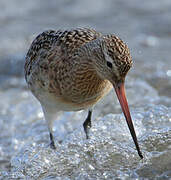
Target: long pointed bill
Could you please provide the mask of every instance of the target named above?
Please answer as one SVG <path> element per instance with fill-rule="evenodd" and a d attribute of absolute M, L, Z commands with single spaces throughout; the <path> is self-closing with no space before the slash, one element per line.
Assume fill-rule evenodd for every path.
<path fill-rule="evenodd" d="M 120 83 L 120 84 L 114 86 L 115 90 L 121 106 L 123 112 L 126 119 L 127 123 L 128 126 L 132 137 L 134 142 L 139 155 L 142 160 L 143 156 L 140 150 L 136 135 L 132 121 L 128 105 L 125 93 L 124 83 Z"/>

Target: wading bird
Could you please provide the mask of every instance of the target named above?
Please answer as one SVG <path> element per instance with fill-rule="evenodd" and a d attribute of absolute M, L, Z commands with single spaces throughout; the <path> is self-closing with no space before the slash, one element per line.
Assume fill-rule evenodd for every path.
<path fill-rule="evenodd" d="M 33 42 L 26 56 L 25 69 L 25 77 L 29 88 L 37 99 L 38 99 L 41 105 L 47 122 L 50 135 L 50 147 L 55 148 L 54 139 L 52 129 L 52 125 L 59 111 L 77 111 L 85 109 L 88 109 L 88 115 L 83 125 L 86 136 L 89 139 L 89 131 L 91 127 L 91 123 L 92 107 L 113 88 L 114 88 L 118 98 L 137 150 L 140 157 L 143 158 L 142 154 L 139 147 L 136 135 L 131 118 L 125 92 L 124 83 L 126 75 L 132 65 L 132 61 L 128 47 L 121 39 L 114 35 L 104 35 L 92 29 L 84 28 L 76 28 L 78 29 L 64 30 L 66 31 L 58 30 L 59 31 L 49 30 L 44 32 L 37 36 Z"/>

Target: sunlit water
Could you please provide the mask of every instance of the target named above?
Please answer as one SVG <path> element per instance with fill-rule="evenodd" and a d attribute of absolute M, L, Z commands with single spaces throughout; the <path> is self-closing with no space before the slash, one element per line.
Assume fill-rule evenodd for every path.
<path fill-rule="evenodd" d="M 0 3 L 0 31 L 1 35 L 0 52 L 0 179 L 42 179 L 47 180 L 54 179 L 63 180 L 76 179 L 80 180 L 89 179 L 93 180 L 98 179 L 160 179 L 171 179 L 171 51 L 171 20 L 171 0 L 160 1 L 152 0 L 146 0 L 141 3 L 135 0 L 109 0 L 107 4 L 104 0 L 95 1 L 91 0 L 83 1 L 76 0 L 72 2 L 65 0 L 47 2 L 39 0 L 35 1 L 2 0 Z M 90 139 L 86 140 L 82 125 L 87 115 L 86 111 L 60 113 L 54 124 L 54 135 L 57 148 L 55 151 L 49 148 L 49 136 L 47 128 L 40 105 L 27 89 L 23 74 L 24 57 L 34 35 L 46 29 L 53 28 L 53 29 L 83 26 L 93 27 L 105 33 L 112 32 L 122 37 L 129 45 L 135 63 L 126 80 L 126 92 L 135 128 L 144 159 L 140 160 L 131 137 L 125 120 L 115 94 L 114 90 L 98 104 L 96 106 L 93 113 L 93 126 L 90 132 Z"/>

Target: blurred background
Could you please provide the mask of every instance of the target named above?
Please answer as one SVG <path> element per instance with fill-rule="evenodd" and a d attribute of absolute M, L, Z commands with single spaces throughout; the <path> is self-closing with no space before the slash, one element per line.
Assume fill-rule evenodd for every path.
<path fill-rule="evenodd" d="M 25 60 L 25 56 L 33 40 L 37 35 L 45 30 L 52 29 L 66 29 L 78 27 L 89 27 L 105 34 L 110 33 L 115 34 L 125 41 L 130 49 L 134 64 L 128 75 L 126 83 L 128 99 L 131 109 L 138 107 L 144 107 L 150 103 L 157 105 L 161 104 L 169 108 L 171 104 L 171 0 L 165 0 L 160 1 L 152 0 L 145 0 L 141 1 L 137 0 L 68 0 L 31 0 L 27 1 L 21 0 L 0 0 L 0 133 L 0 169 L 7 171 L 11 168 L 10 161 L 19 148 L 26 140 L 32 134 L 36 136 L 39 131 L 47 131 L 45 124 L 42 129 L 36 129 L 35 121 L 42 123 L 43 115 L 39 104 L 27 89 L 24 77 L 23 68 Z M 97 105 L 97 115 L 105 115 L 109 113 L 120 113 L 120 107 L 112 92 L 102 103 Z M 75 115 L 69 114 L 69 118 Z M 30 125 L 30 132 L 27 130 Z M 68 131 L 72 130 L 69 126 Z M 64 117 L 68 117 L 68 113 Z M 77 124 L 78 121 L 73 123 Z"/>

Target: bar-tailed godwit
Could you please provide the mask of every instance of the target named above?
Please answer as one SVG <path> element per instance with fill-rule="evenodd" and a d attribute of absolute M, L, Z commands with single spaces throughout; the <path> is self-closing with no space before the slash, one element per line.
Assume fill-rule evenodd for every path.
<path fill-rule="evenodd" d="M 140 157 L 143 158 L 142 154 L 140 150 L 130 114 L 125 92 L 124 84 L 126 75 L 132 65 L 132 61 L 128 47 L 121 39 L 114 35 L 104 35 L 92 29 L 84 28 L 79 28 L 64 31 L 58 30 L 60 31 L 49 30 L 44 32 L 37 36 L 31 45 L 26 57 L 25 70 L 25 77 L 29 88 L 37 99 L 38 99 L 42 107 L 49 130 L 51 143 L 50 144 L 52 148 L 55 148 L 52 127 L 53 122 L 57 116 L 59 111 L 77 111 L 85 109 L 88 109 L 88 115 L 83 125 L 86 136 L 89 139 L 89 130 L 91 127 L 91 123 L 92 107 L 113 88 L 114 88 L 120 103 L 137 150 Z"/>

